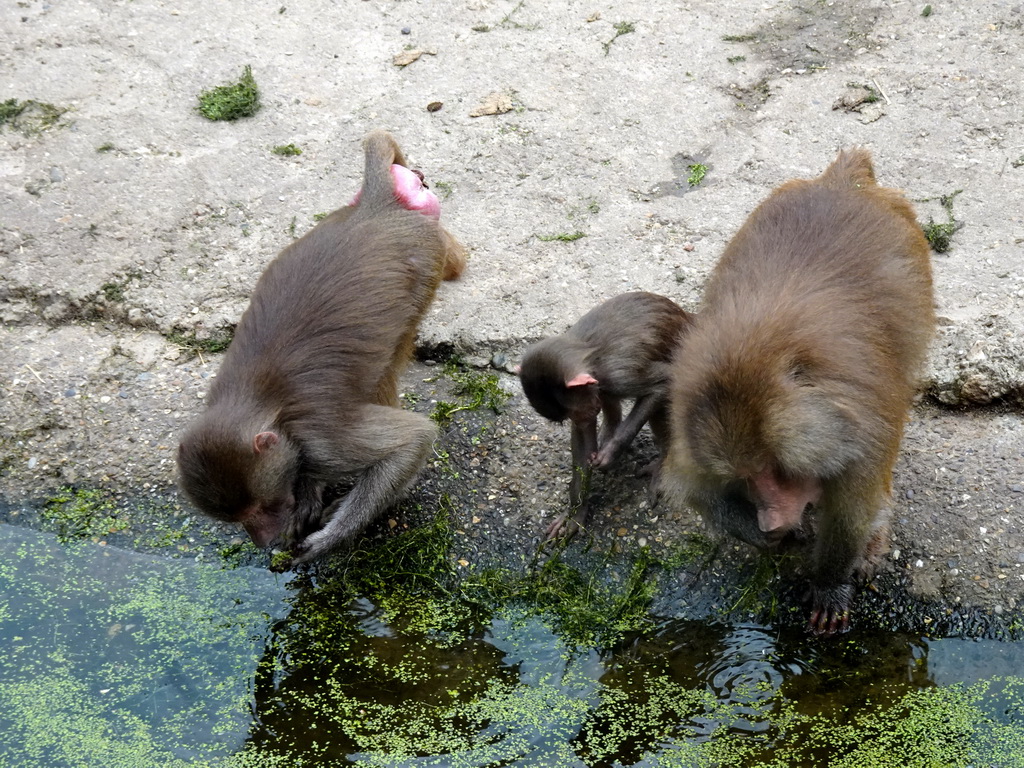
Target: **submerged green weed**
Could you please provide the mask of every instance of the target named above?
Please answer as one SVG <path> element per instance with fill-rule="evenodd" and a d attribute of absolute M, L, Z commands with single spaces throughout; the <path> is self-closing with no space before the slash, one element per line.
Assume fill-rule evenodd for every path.
<path fill-rule="evenodd" d="M 251 70 L 251 66 L 246 65 L 238 82 L 232 84 L 217 86 L 203 92 L 198 96 L 200 113 L 210 121 L 230 121 L 253 115 L 260 108 L 259 90 Z"/>
<path fill-rule="evenodd" d="M 514 604 L 534 614 L 552 617 L 560 637 L 571 646 L 607 648 L 619 641 L 626 634 L 650 627 L 648 609 L 655 590 L 655 582 L 650 572 L 656 564 L 644 548 L 628 568 L 628 572 L 617 580 L 610 578 L 607 567 L 579 570 L 564 562 L 557 551 L 544 562 L 525 572 L 512 572 L 502 569 L 489 569 L 468 580 L 464 588 L 467 596 L 492 610 Z"/>

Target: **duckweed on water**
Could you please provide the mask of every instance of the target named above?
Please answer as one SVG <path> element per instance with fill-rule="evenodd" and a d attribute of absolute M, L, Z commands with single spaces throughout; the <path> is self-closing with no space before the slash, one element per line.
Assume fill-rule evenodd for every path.
<path fill-rule="evenodd" d="M 981 683 L 909 690 L 915 684 L 934 685 L 925 671 L 916 684 L 870 663 L 837 676 L 835 646 L 815 645 L 811 656 L 802 637 L 779 639 L 775 630 L 715 629 L 696 622 L 639 636 L 621 632 L 651 626 L 644 608 L 654 564 L 644 555 L 631 564 L 608 560 L 603 566 L 624 575 L 616 582 L 551 559 L 522 573 L 480 574 L 461 579 L 451 556 L 452 528 L 445 508 L 427 525 L 377 541 L 362 541 L 318 574 L 293 580 L 287 619 L 277 578 L 259 569 L 219 570 L 81 544 L 62 548 L 42 534 L 0 526 L 0 624 L 5 646 L 0 668 L 0 764 L 31 768 L 102 765 L 117 768 L 283 768 L 360 766 L 364 768 L 476 768 L 510 764 L 586 768 L 632 765 L 665 768 L 730 765 L 748 768 L 852 767 L 917 768 L 988 766 L 1024 768 L 1024 680 L 994 677 Z M 857 658 L 877 652 L 853 637 L 843 642 Z M 793 649 L 800 653 L 805 672 L 793 672 Z M 835 690 L 851 686 L 860 692 L 839 696 Z M 584 632 L 567 613 L 583 615 Z"/>

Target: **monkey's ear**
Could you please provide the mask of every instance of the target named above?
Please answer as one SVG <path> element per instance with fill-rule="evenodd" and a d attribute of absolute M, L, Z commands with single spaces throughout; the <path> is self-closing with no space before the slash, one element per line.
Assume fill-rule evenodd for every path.
<path fill-rule="evenodd" d="M 517 364 L 513 368 L 513 373 L 517 376 L 521 374 L 521 366 Z"/>
<path fill-rule="evenodd" d="M 268 431 L 259 433 L 255 436 L 253 445 L 255 453 L 259 454 L 263 451 L 268 450 L 277 444 L 280 439 L 276 433 Z"/>
<path fill-rule="evenodd" d="M 587 373 L 580 373 L 565 382 L 565 386 L 568 388 L 580 387 L 598 383 L 597 379 Z"/>

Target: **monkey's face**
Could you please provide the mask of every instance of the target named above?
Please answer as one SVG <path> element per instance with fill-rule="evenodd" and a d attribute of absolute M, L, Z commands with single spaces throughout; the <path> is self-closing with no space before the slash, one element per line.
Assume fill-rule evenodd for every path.
<path fill-rule="evenodd" d="M 240 438 L 237 430 L 226 431 L 202 423 L 182 440 L 178 451 L 179 485 L 192 502 L 204 513 L 221 521 L 241 524 L 257 546 L 265 547 L 281 536 L 294 512 L 295 503 L 293 492 L 299 464 L 296 450 L 288 440 L 281 438 L 271 444 L 264 440 L 258 445 L 243 433 Z"/>

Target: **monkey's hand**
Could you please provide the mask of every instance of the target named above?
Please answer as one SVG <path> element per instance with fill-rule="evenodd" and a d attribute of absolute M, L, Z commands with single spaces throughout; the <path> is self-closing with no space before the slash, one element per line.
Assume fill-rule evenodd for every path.
<path fill-rule="evenodd" d="M 621 445 L 613 439 L 608 439 L 598 451 L 590 455 L 589 460 L 591 467 L 602 470 L 607 470 L 617 460 Z"/>
<path fill-rule="evenodd" d="M 808 626 L 808 630 L 817 636 L 829 637 L 850 630 L 850 610 L 854 595 L 854 588 L 852 584 L 843 584 L 838 586 L 826 587 L 812 586 L 811 593 L 812 609 Z"/>
<path fill-rule="evenodd" d="M 589 516 L 589 511 L 585 509 L 579 511 L 574 515 L 565 514 L 561 515 L 552 522 L 546 530 L 545 541 L 557 540 L 561 539 L 567 541 L 584 529 L 586 523 Z"/>

